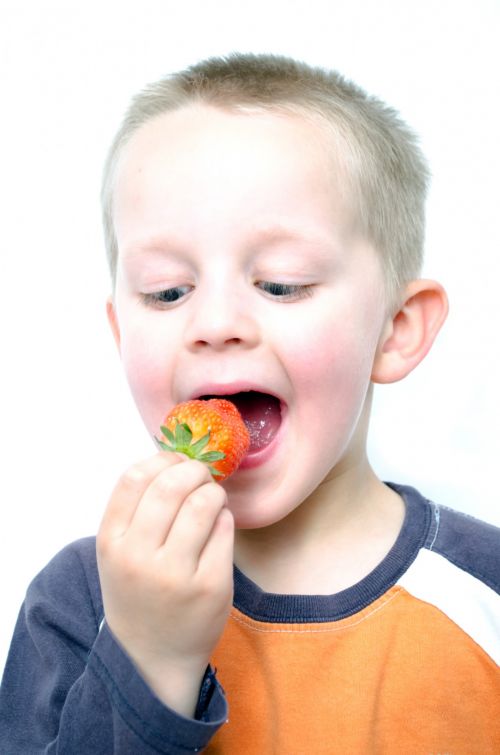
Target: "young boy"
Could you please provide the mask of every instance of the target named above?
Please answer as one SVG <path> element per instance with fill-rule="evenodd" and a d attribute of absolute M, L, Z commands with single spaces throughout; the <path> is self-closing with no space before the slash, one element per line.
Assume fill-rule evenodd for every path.
<path fill-rule="evenodd" d="M 134 399 L 151 435 L 157 435 L 165 414 L 178 402 L 208 396 L 228 396 L 258 428 L 242 466 L 220 485 L 201 462 L 163 451 L 133 466 L 120 479 L 107 506 L 97 538 L 80 540 L 61 551 L 31 584 L 15 632 L 1 691 L 1 753 L 46 753 L 180 753 L 195 752 L 305 755 L 327 753 L 500 753 L 499 599 L 499 530 L 428 501 L 412 488 L 380 482 L 367 461 L 366 442 L 373 384 L 401 380 L 425 357 L 447 314 L 446 295 L 438 282 L 420 279 L 427 170 L 413 135 L 395 112 L 337 75 L 274 56 L 235 55 L 206 61 L 153 85 L 135 98 L 111 149 L 103 185 L 105 229 L 113 280 L 108 315 Z"/>

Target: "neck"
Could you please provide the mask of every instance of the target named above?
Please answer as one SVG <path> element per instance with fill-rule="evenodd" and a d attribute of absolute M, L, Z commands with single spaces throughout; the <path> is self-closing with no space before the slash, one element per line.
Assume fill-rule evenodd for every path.
<path fill-rule="evenodd" d="M 331 472 L 312 494 L 284 519 L 268 527 L 256 530 L 241 530 L 236 533 L 235 548 L 235 563 L 245 574 L 267 592 L 305 594 L 331 594 L 354 584 L 368 574 L 388 553 L 400 531 L 404 515 L 404 505 L 400 497 L 377 478 L 365 457 L 357 465 L 341 470 L 337 468 Z"/>

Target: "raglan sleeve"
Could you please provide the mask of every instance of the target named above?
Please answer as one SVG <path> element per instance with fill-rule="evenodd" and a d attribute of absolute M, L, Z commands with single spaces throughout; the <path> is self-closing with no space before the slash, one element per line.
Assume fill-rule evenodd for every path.
<path fill-rule="evenodd" d="M 227 706 L 223 691 L 211 668 L 207 668 L 202 684 L 195 719 L 184 718 L 163 704 L 147 685 L 126 653 L 115 639 L 103 619 L 95 556 L 95 539 L 87 538 L 64 548 L 31 583 L 17 621 L 0 688 L 0 753 L 11 755 L 65 755 L 72 753 L 99 755 L 116 751 L 124 755 L 146 755 L 161 753 L 176 755 L 202 751 L 227 718 Z"/>

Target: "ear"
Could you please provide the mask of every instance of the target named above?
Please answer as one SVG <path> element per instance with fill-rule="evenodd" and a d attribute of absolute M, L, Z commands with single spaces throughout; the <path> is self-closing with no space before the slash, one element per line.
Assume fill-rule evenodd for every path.
<path fill-rule="evenodd" d="M 397 313 L 387 320 L 375 357 L 371 379 L 376 383 L 389 383 L 398 381 L 407 376 L 424 358 L 430 349 L 448 313 L 448 300 L 443 287 L 434 280 L 414 280 L 405 289 L 404 301 Z"/>
<path fill-rule="evenodd" d="M 120 333 L 116 311 L 112 295 L 106 300 L 106 309 L 108 321 L 110 325 L 113 335 L 115 341 L 119 351 L 120 351 Z"/>

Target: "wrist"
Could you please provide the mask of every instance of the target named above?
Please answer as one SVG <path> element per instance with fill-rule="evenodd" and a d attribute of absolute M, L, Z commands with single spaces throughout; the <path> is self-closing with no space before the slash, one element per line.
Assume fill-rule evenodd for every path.
<path fill-rule="evenodd" d="M 157 665 L 150 670 L 141 666 L 138 667 L 139 672 L 158 699 L 169 708 L 178 714 L 193 720 L 198 712 L 198 706 L 202 684 L 205 680 L 207 669 L 207 663 L 205 662 L 200 665 L 184 664 L 177 664 Z"/>

